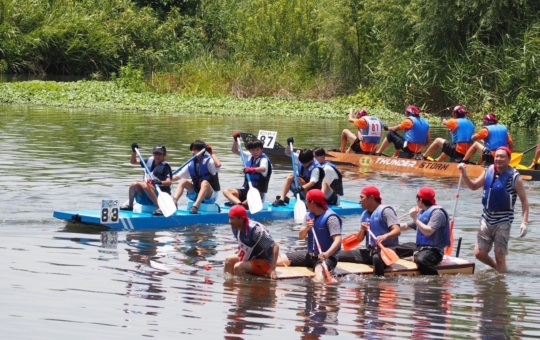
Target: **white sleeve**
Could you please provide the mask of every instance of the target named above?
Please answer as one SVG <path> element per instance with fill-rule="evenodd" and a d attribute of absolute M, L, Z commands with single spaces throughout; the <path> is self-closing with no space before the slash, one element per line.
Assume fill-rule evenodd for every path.
<path fill-rule="evenodd" d="M 265 169 L 266 170 L 262 173 L 261 174 L 266 177 L 268 173 L 269 169 L 269 164 L 267 159 L 265 158 L 261 158 L 260 162 L 259 167 L 264 167 Z"/>
<path fill-rule="evenodd" d="M 310 182 L 317 183 L 319 181 L 320 173 L 319 174 L 320 168 L 315 168 L 311 173 Z"/>
<path fill-rule="evenodd" d="M 185 166 L 184 168 L 180 170 L 180 172 L 176 175 L 180 178 L 178 179 L 189 179 L 191 177 L 188 170 L 188 166 Z"/>
<path fill-rule="evenodd" d="M 211 175 L 214 175 L 218 173 L 219 171 L 220 170 L 216 168 L 213 158 L 209 159 L 208 164 L 207 163 L 208 170 Z"/>
<path fill-rule="evenodd" d="M 323 180 L 328 184 L 330 185 L 335 179 L 338 179 L 337 173 L 336 172 L 331 166 L 327 165 L 325 165 L 323 169 L 324 169 L 325 175 Z"/>

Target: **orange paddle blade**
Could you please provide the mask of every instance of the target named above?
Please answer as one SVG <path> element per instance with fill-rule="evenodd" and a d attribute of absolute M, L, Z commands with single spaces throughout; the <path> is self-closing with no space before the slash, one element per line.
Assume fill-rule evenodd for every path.
<path fill-rule="evenodd" d="M 357 234 L 355 233 L 347 235 L 345 238 L 343 238 L 342 242 L 344 250 L 350 250 L 354 248 L 359 245 L 360 242 L 358 241 Z"/>
<path fill-rule="evenodd" d="M 335 278 L 331 275 L 325 262 L 323 260 L 322 265 L 323 263 L 323 269 L 328 283 L 333 283 L 337 282 Z"/>
<path fill-rule="evenodd" d="M 454 220 L 451 220 L 450 223 L 450 244 L 444 250 L 444 254 L 448 256 L 451 256 L 453 248 L 454 240 L 453 230 L 454 228 Z"/>
<path fill-rule="evenodd" d="M 399 260 L 399 256 L 391 249 L 385 247 L 381 244 L 378 244 L 379 249 L 380 247 L 381 253 L 381 257 L 384 262 L 387 266 L 390 266 Z"/>

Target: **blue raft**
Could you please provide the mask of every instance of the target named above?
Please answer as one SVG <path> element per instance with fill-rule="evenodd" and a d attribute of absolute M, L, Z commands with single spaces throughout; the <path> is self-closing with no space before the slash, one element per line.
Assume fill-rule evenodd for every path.
<path fill-rule="evenodd" d="M 95 226 L 111 230 L 151 230 L 172 228 L 193 225 L 209 225 L 224 224 L 228 223 L 228 212 L 231 207 L 223 206 L 219 206 L 219 211 L 215 211 L 207 212 L 199 210 L 199 214 L 189 214 L 190 203 L 186 210 L 180 208 L 171 217 L 158 216 L 154 216 L 149 212 L 142 212 L 120 211 L 117 223 L 101 223 L 101 210 L 73 211 L 54 211 L 53 216 L 59 219 L 65 220 L 69 222 Z M 291 198 L 289 204 L 285 206 L 275 207 L 265 203 L 265 209 L 253 215 L 249 214 L 249 216 L 258 221 L 279 220 L 292 219 L 294 215 L 294 207 L 296 199 Z M 341 200 L 339 206 L 330 206 L 331 209 L 341 216 L 361 214 L 363 210 L 358 202 L 345 200 Z"/>

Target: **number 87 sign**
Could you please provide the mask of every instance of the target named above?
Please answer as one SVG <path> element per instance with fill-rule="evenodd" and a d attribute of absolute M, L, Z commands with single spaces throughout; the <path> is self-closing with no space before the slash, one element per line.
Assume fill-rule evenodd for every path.
<path fill-rule="evenodd" d="M 101 214 L 100 219 L 101 223 L 118 223 L 119 221 L 119 201 L 117 200 L 102 200 Z"/>
<path fill-rule="evenodd" d="M 272 149 L 273 148 L 276 141 L 277 133 L 278 132 L 272 131 L 259 130 L 258 139 L 262 141 L 263 145 L 264 148 L 268 148 Z"/>

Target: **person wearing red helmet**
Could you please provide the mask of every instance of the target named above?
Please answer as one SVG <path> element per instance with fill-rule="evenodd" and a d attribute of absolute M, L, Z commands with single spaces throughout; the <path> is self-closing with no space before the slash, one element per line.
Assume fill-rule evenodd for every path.
<path fill-rule="evenodd" d="M 359 154 L 373 154 L 376 150 L 381 138 L 383 124 L 378 118 L 368 115 L 367 111 L 363 109 L 359 111 L 354 116 L 354 108 L 350 108 L 349 113 L 348 121 L 354 125 L 359 130 L 355 133 L 353 133 L 347 129 L 342 130 L 340 151 L 341 153 L 345 152 L 345 148 L 348 140 L 351 144 L 346 152 L 349 153 L 352 151 Z"/>
<path fill-rule="evenodd" d="M 474 156 L 476 152 L 480 152 L 482 155 L 477 164 L 481 164 L 485 161 L 488 164 L 494 164 L 494 157 L 496 149 L 502 146 L 507 147 L 511 150 L 513 150 L 513 141 L 507 129 L 504 125 L 498 124 L 498 120 L 494 114 L 490 113 L 483 117 L 483 121 L 484 127 L 471 137 L 474 142 L 471 148 L 467 152 L 463 160 L 464 163 L 469 163 L 470 159 Z M 485 145 L 479 142 L 481 140 L 485 141 Z"/>
<path fill-rule="evenodd" d="M 442 261 L 444 254 L 444 248 L 450 245 L 450 219 L 448 214 L 445 209 L 436 204 L 435 195 L 435 191 L 430 187 L 423 187 L 418 190 L 416 198 L 416 206 L 411 209 L 409 213 L 412 220 L 410 222 L 400 224 L 401 231 L 416 230 L 416 242 L 402 244 L 395 249 L 397 254 L 401 257 L 412 257 L 422 275 L 438 275 L 438 270 L 434 267 Z"/>
<path fill-rule="evenodd" d="M 501 146 L 495 151 L 494 164 L 485 169 L 483 174 L 472 181 L 469 177 L 464 163 L 459 163 L 458 168 L 463 171 L 463 181 L 472 191 L 483 187 L 484 191 L 482 198 L 483 210 L 477 235 L 477 239 L 475 247 L 475 255 L 478 260 L 501 272 L 507 272 L 506 259 L 510 235 L 511 225 L 514 219 L 514 207 L 518 196 L 522 207 L 522 220 L 519 237 L 524 237 L 528 231 L 529 205 L 522 178 L 517 170 L 509 166 L 512 151 L 507 147 Z M 494 246 L 495 259 L 488 255 Z"/>
<path fill-rule="evenodd" d="M 423 157 L 419 153 L 421 152 L 422 148 L 430 142 L 429 128 L 429 124 L 426 119 L 420 117 L 420 111 L 416 107 L 411 105 L 404 110 L 407 118 L 398 125 L 384 128 L 389 131 L 383 141 L 383 142 L 375 154 L 380 155 L 392 143 L 395 149 L 393 157 L 398 157 L 400 150 L 407 154 L 407 158 L 418 157 Z M 403 137 L 396 133 L 401 130 L 405 131 Z"/>
<path fill-rule="evenodd" d="M 472 137 L 474 133 L 474 124 L 465 117 L 468 113 L 463 106 L 456 106 L 452 113 L 453 118 L 448 120 L 443 117 L 442 122 L 451 132 L 452 140 L 448 141 L 442 138 L 436 138 L 432 144 L 428 148 L 423 155 L 424 159 L 426 159 L 436 152 L 438 148 L 442 148 L 442 153 L 435 161 L 443 161 L 448 156 L 454 159 L 462 160 L 469 149 L 473 144 Z"/>
<path fill-rule="evenodd" d="M 306 205 L 309 211 L 307 219 L 306 225 L 302 226 L 299 233 L 299 239 L 303 240 L 308 236 L 307 247 L 307 251 L 297 251 L 280 255 L 279 265 L 308 267 L 314 270 L 315 274 L 313 281 L 324 282 L 323 266 L 325 264 L 330 271 L 336 267 L 338 260 L 337 256 L 341 248 L 342 236 L 342 220 L 334 211 L 328 208 L 324 193 L 318 189 L 313 189 L 308 192 L 306 196 Z M 316 238 L 312 235 L 316 233 Z M 320 245 L 320 252 L 318 245 Z"/>
<path fill-rule="evenodd" d="M 399 244 L 400 226 L 395 210 L 389 205 L 383 205 L 380 192 L 375 186 L 366 186 L 361 190 L 360 197 L 360 203 L 364 211 L 361 216 L 361 224 L 357 236 L 359 243 L 366 239 L 366 247 L 353 249 L 348 251 L 344 250 L 340 252 L 338 257 L 340 262 L 349 262 L 373 265 L 373 276 L 384 276 L 385 268 L 387 267 L 381 257 L 380 249 L 377 245 L 381 243 L 388 248 L 393 248 Z M 367 230 L 371 231 L 377 239 L 372 239 Z"/>
<path fill-rule="evenodd" d="M 264 225 L 249 219 L 245 208 L 241 205 L 234 205 L 229 211 L 229 222 L 234 236 L 238 242 L 238 250 L 237 254 L 229 256 L 225 260 L 224 273 L 241 276 L 247 273 L 262 275 L 266 275 L 273 279 L 277 279 L 276 267 L 279 256 L 279 246 L 273 239 Z"/>

